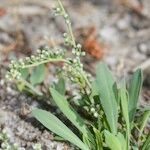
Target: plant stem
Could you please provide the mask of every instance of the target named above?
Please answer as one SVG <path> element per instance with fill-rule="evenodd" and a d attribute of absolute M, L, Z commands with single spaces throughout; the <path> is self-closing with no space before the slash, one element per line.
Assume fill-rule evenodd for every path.
<path fill-rule="evenodd" d="M 89 81 L 85 75 L 83 71 L 82 70 L 81 74 L 89 87 L 91 90 L 91 85 Z"/>
<path fill-rule="evenodd" d="M 68 30 L 72 40 L 74 48 L 76 45 L 75 38 L 74 37 L 71 25 L 71 23 L 67 23 Z M 64 8 L 64 6 L 63 6 L 61 1 L 59 0 L 57 0 L 59 5 L 63 12 L 62 11 L 63 15 L 67 14 Z"/>
<path fill-rule="evenodd" d="M 37 63 L 32 64 L 23 66 L 21 68 L 23 69 L 33 67 L 35 67 L 39 65 L 51 62 L 64 62 L 68 64 L 70 64 L 70 62 L 62 58 L 60 59 L 50 59 L 42 61 L 41 61 Z M 81 74 L 85 81 L 91 90 L 91 85 L 86 76 L 85 76 L 83 71 L 81 71 Z M 28 87 L 29 87 L 29 86 L 28 85 Z"/>
<path fill-rule="evenodd" d="M 18 80 L 21 81 L 23 83 L 29 88 L 36 94 L 40 96 L 44 95 L 38 90 L 34 87 L 28 82 L 22 78 Z"/>
<path fill-rule="evenodd" d="M 41 61 L 37 63 L 32 64 L 23 66 L 24 67 L 20 67 L 23 69 L 32 67 L 36 67 L 36 66 L 50 62 L 64 62 L 69 63 L 67 60 L 63 59 L 50 59 L 42 61 Z"/>

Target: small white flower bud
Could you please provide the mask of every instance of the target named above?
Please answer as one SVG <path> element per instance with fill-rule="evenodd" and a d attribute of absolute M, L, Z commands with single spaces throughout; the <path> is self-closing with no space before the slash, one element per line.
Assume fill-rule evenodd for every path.
<path fill-rule="evenodd" d="M 73 62 L 76 63 L 77 63 L 77 59 L 74 59 Z"/>
<path fill-rule="evenodd" d="M 96 108 L 100 108 L 100 105 L 98 104 L 97 103 Z"/>
<path fill-rule="evenodd" d="M 67 37 L 65 40 L 65 43 L 69 43 L 69 39 Z"/>
<path fill-rule="evenodd" d="M 9 79 L 10 77 L 7 73 L 5 77 L 7 79 Z"/>
<path fill-rule="evenodd" d="M 60 7 L 57 7 L 56 9 L 55 7 L 56 13 L 60 13 L 61 11 Z"/>
<path fill-rule="evenodd" d="M 83 66 L 83 64 L 80 64 L 81 69 Z"/>
<path fill-rule="evenodd" d="M 66 23 L 68 24 L 72 24 L 71 23 L 69 19 L 66 19 Z"/>
<path fill-rule="evenodd" d="M 25 58 L 26 61 L 30 61 L 30 58 L 28 57 Z"/>
<path fill-rule="evenodd" d="M 1 145 L 2 148 L 6 148 L 7 147 L 6 143 L 3 142 Z"/>
<path fill-rule="evenodd" d="M 41 53 L 41 50 L 39 49 L 38 48 L 37 53 Z"/>
<path fill-rule="evenodd" d="M 76 52 L 76 55 L 79 56 L 80 56 L 81 53 L 80 52 Z"/>
<path fill-rule="evenodd" d="M 11 64 L 15 63 L 14 60 L 11 60 Z"/>
<path fill-rule="evenodd" d="M 64 33 L 63 36 L 65 38 L 69 35 L 66 33 Z"/>
<path fill-rule="evenodd" d="M 4 134 L 8 133 L 7 132 L 6 129 L 3 129 L 2 132 Z"/>
<path fill-rule="evenodd" d="M 43 60 L 44 58 L 46 57 L 42 54 L 40 55 Z"/>
<path fill-rule="evenodd" d="M 84 52 L 82 52 L 81 55 L 84 56 L 87 54 Z"/>
<path fill-rule="evenodd" d="M 66 70 L 66 66 L 63 66 L 63 70 Z"/>
<path fill-rule="evenodd" d="M 82 48 L 81 44 L 77 44 L 77 48 L 80 49 Z"/>
<path fill-rule="evenodd" d="M 95 119 L 96 118 L 98 117 L 98 113 L 96 111 L 94 114 Z"/>
<path fill-rule="evenodd" d="M 90 110 L 91 112 L 95 112 L 95 108 L 91 108 Z"/>
<path fill-rule="evenodd" d="M 72 77 L 69 79 L 72 81 L 74 81 L 74 78 Z"/>
<path fill-rule="evenodd" d="M 76 51 L 73 47 L 72 52 L 73 55 L 74 53 L 75 55 Z"/>
<path fill-rule="evenodd" d="M 68 14 L 64 14 L 64 18 L 67 19 L 68 19 L 69 15 L 68 17 Z"/>

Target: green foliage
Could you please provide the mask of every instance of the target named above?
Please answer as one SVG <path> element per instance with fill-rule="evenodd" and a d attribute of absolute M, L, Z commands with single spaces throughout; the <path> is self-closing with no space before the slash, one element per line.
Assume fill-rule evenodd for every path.
<path fill-rule="evenodd" d="M 110 129 L 114 135 L 117 134 L 117 124 L 118 114 L 117 101 L 115 97 L 115 93 L 114 92 L 113 87 L 115 83 L 114 79 L 110 72 L 105 64 L 101 63 L 102 64 L 99 64 L 97 68 L 96 79 L 97 87 L 99 92 L 100 98 L 100 103 L 101 103 L 105 113 Z"/>
<path fill-rule="evenodd" d="M 130 122 L 132 122 L 136 111 L 138 101 L 141 88 L 142 82 L 142 73 L 140 69 L 138 69 L 133 75 L 129 89 L 129 106 L 128 104 L 129 108 L 129 112 Z"/>
<path fill-rule="evenodd" d="M 46 71 L 45 73 L 45 67 L 42 63 L 41 65 L 37 66 L 33 71 L 30 77 L 30 81 L 32 85 L 36 85 L 42 83 L 44 80 Z"/>
<path fill-rule="evenodd" d="M 150 148 L 150 132 L 148 136 L 147 136 L 142 148 L 140 149 L 145 150 L 149 150 Z"/>
<path fill-rule="evenodd" d="M 135 147 L 138 143 L 138 146 L 142 148 L 142 142 L 145 146 L 143 147 L 148 147 L 148 145 L 145 137 L 145 142 L 140 140 L 135 143 L 136 138 L 140 138 L 142 136 L 147 136 L 143 134 L 143 132 L 144 128 L 148 119 L 150 115 L 150 111 L 148 110 L 144 111 L 142 118 L 138 124 L 140 130 L 139 131 L 138 136 L 131 133 L 136 129 L 135 125 L 132 129 L 130 126 L 129 117 L 129 113 L 128 107 L 129 103 L 128 90 L 127 90 L 125 81 L 122 81 L 118 89 L 118 93 L 117 94 L 120 100 L 120 103 L 117 103 L 115 98 L 116 105 L 115 107 L 109 106 L 109 101 L 108 104 L 106 102 L 107 108 L 108 109 L 103 110 L 104 116 L 103 114 L 104 117 L 102 118 L 97 119 L 92 122 L 87 124 L 86 120 L 80 116 L 80 114 L 75 111 L 64 96 L 62 95 L 53 88 L 50 89 L 51 94 L 56 104 L 62 112 L 72 123 L 79 131 L 81 135 L 78 135 L 78 139 L 79 137 L 89 149 L 100 150 L 101 150 L 105 147 L 109 147 L 112 150 L 129 150 L 131 146 L 132 147 Z M 107 102 L 107 99 L 112 101 L 112 97 L 108 97 L 107 93 L 113 93 L 113 97 L 115 97 L 113 92 L 114 83 L 116 83 L 111 75 L 109 70 L 106 65 L 101 63 L 98 67 L 97 73 L 97 77 L 98 81 L 96 86 L 94 87 L 98 89 L 95 91 L 100 91 L 99 96 L 100 94 L 99 99 L 103 98 L 104 101 Z M 66 139 L 64 136 L 67 132 L 65 131 L 63 126 L 64 124 L 59 120 L 59 124 L 51 118 L 52 114 L 50 114 L 47 112 L 41 113 L 44 111 L 40 110 L 33 110 L 33 115 L 45 126 L 52 131 L 67 140 L 71 142 L 77 146 L 82 149 L 80 146 L 70 139 Z M 111 123 L 108 123 L 109 126 L 106 125 L 109 119 L 110 116 L 106 114 L 109 113 L 107 112 L 112 113 L 117 107 L 118 116 L 121 116 L 121 118 L 117 119 L 117 123 L 115 124 L 114 129 L 116 130 L 116 134 L 110 127 Z M 61 126 L 63 127 L 63 128 L 62 132 L 57 129 L 56 124 Z M 102 108 L 106 107 L 105 106 L 105 103 L 100 100 L 99 103 L 102 103 Z M 104 81 L 98 79 L 100 76 L 106 78 L 102 80 Z M 99 119 L 101 120 L 100 122 L 101 128 L 98 127 L 98 125 Z M 72 136 L 71 132 L 68 132 L 69 136 L 68 134 L 68 137 Z M 98 117 L 101 117 L 100 112 L 98 112 Z M 104 86 L 99 86 L 97 85 L 103 84 L 101 82 L 103 82 Z M 135 118 L 134 116 L 134 120 L 138 120 Z M 136 124 L 138 123 L 136 122 L 132 122 Z M 120 124 L 120 127 L 117 126 Z M 108 81 L 110 82 L 106 82 L 106 80 Z M 133 137 L 135 137 L 134 141 Z M 106 90 L 104 88 L 105 86 Z M 103 96 L 106 95 L 106 97 Z M 57 121 L 56 117 L 55 118 Z"/>
<path fill-rule="evenodd" d="M 150 108 L 143 110 L 138 106 L 138 102 L 142 83 L 142 73 L 139 68 L 133 75 L 130 82 L 127 84 L 125 79 L 120 82 L 115 80 L 112 74 L 106 64 L 101 63 L 97 66 L 96 77 L 92 82 L 89 74 L 84 71 L 83 66 L 81 62 L 80 57 L 85 55 L 85 52 L 82 52 L 82 47 L 80 44 L 76 44 L 71 27 L 71 21 L 60 0 L 58 0 L 58 5 L 54 10 L 56 15 L 62 16 L 64 18 L 67 25 L 67 33 L 63 34 L 65 46 L 72 50 L 73 57 L 66 57 L 66 49 L 61 49 L 57 50 L 46 48 L 37 51 L 37 54 L 23 60 L 19 60 L 18 62 L 12 62 L 10 65 L 10 69 L 6 77 L 9 79 L 14 80 L 20 83 L 19 89 L 25 89 L 39 96 L 44 95 L 35 86 L 43 83 L 45 76 L 45 69 L 44 64 L 51 62 L 63 62 L 63 66 L 61 69 L 61 74 L 58 78 L 58 82 L 50 85 L 50 93 L 55 104 L 69 121 L 71 122 L 74 130 L 68 128 L 65 123 L 60 120 L 51 113 L 40 109 L 34 109 L 32 115 L 38 120 L 47 128 L 62 138 L 72 143 L 79 148 L 83 150 L 101 150 L 105 149 L 118 150 L 127 150 L 134 149 L 149 150 L 150 146 L 150 135 L 144 132 L 145 127 L 150 116 Z M 69 92 L 66 87 L 66 83 L 68 79 L 74 84 L 78 85 L 78 92 L 75 96 L 81 97 L 74 100 L 73 95 L 68 94 Z"/>
<path fill-rule="evenodd" d="M 128 103 L 129 99 L 128 101 L 128 93 L 126 87 L 125 81 L 124 80 L 121 86 L 119 91 L 121 104 L 122 116 L 124 118 L 126 126 L 126 133 L 127 131 L 126 138 L 126 148 L 127 146 L 129 150 L 129 144 L 130 140 L 129 142 L 130 138 L 130 125 L 129 116 Z"/>
<path fill-rule="evenodd" d="M 115 107 L 112 106 L 114 105 L 106 100 L 112 100 L 113 97 L 106 95 L 112 93 L 115 98 L 115 93 L 113 91 L 113 86 L 115 82 L 109 70 L 105 64 L 100 63 L 98 67 L 97 76 L 97 86 L 93 86 L 99 91 L 99 102 L 102 107 L 103 114 L 101 117 L 101 112 L 98 112 L 98 118 L 89 123 L 87 122 L 85 118 L 81 117 L 79 113 L 77 113 L 75 109 L 74 110 L 67 100 L 64 95 L 61 95 L 58 91 L 53 88 L 49 88 L 53 99 L 61 111 L 72 123 L 78 130 L 81 134 L 76 136 L 90 149 L 97 150 L 103 150 L 105 146 L 113 150 L 129 150 L 132 146 L 132 148 L 137 146 L 142 149 L 144 145 L 144 148 L 146 150 L 149 145 L 146 136 L 143 132 L 145 125 L 149 118 L 150 114 L 150 110 L 146 110 L 141 117 L 142 118 L 139 123 L 134 116 L 134 125 L 131 129 L 129 118 L 129 111 L 128 107 L 129 103 L 128 90 L 127 91 L 125 80 L 124 80 L 116 87 L 119 87 L 117 91 L 118 98 L 120 99 L 120 103 L 118 103 L 114 97 L 115 102 Z M 50 118 L 49 119 L 50 115 L 43 114 L 41 110 L 37 112 L 37 110 L 33 110 L 33 114 L 42 124 L 55 133 L 60 136 L 69 141 L 70 140 L 63 136 L 66 132 L 65 130 L 57 132 L 55 132 L 59 130 L 56 127 L 55 131 L 53 128 L 55 121 Z M 110 128 L 111 122 L 108 123 L 108 127 L 107 124 L 109 115 L 106 113 L 113 113 L 114 109 L 117 111 L 117 116 L 119 116 L 115 127 L 116 133 Z M 138 134 L 136 136 L 133 131 L 137 129 L 136 125 L 139 126 Z M 63 123 L 59 120 L 58 126 L 62 129 L 64 125 L 62 125 Z M 112 121 L 116 120 L 116 115 L 112 115 Z M 81 147 L 72 141 L 71 142 L 77 146 L 82 149 Z M 141 137 L 145 137 L 145 140 L 141 140 L 140 141 Z M 103 81 L 98 78 L 103 77 Z M 103 109 L 103 108 L 107 106 L 107 109 Z M 98 126 L 99 122 L 101 127 Z M 100 86 L 101 83 L 104 86 Z M 97 92 L 91 92 L 97 94 Z M 106 82 L 106 80 L 109 81 L 110 82 Z M 105 101 L 106 102 L 102 102 L 102 100 Z M 110 109 L 108 112 L 108 108 Z M 106 120 L 105 118 L 106 115 Z M 135 140 L 138 139 L 140 140 Z"/>
<path fill-rule="evenodd" d="M 54 101 L 55 101 L 56 104 L 63 113 L 73 124 L 82 134 L 90 140 L 90 142 L 94 142 L 94 140 L 91 133 L 90 132 L 84 122 L 84 118 L 83 120 L 78 113 L 70 106 L 67 100 L 66 100 L 64 96 L 60 95 L 57 91 L 51 88 L 50 90 Z"/>
<path fill-rule="evenodd" d="M 118 137 L 106 130 L 107 131 L 104 131 L 105 138 L 106 144 L 111 150 L 123 150 L 122 147 L 121 142 L 120 142 Z"/>
<path fill-rule="evenodd" d="M 61 78 L 57 81 L 59 82 L 54 84 L 54 88 L 62 95 L 65 95 L 66 90 L 65 87 L 65 82 L 64 78 Z"/>
<path fill-rule="evenodd" d="M 35 109 L 34 111 L 33 109 L 33 114 L 37 120 L 38 120 L 46 127 L 53 132 L 59 135 L 70 142 L 74 144 L 83 150 L 89 150 L 87 146 L 72 132 L 69 128 L 56 117 L 52 114 L 46 111 L 39 109 Z"/>

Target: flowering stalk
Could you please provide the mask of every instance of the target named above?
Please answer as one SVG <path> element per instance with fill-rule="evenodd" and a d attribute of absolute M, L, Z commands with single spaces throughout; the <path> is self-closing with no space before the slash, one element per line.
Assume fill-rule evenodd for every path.
<path fill-rule="evenodd" d="M 66 51 L 63 49 L 56 49 L 54 50 L 47 47 L 41 50 L 37 50 L 37 54 L 30 57 L 26 57 L 25 59 L 20 59 L 17 63 L 16 61 L 12 61 L 10 65 L 10 71 L 7 72 L 6 78 L 10 80 L 14 79 L 24 83 L 24 85 L 25 85 L 35 92 L 36 94 L 41 95 L 41 94 L 39 91 L 35 90 L 33 86 L 28 82 L 21 77 L 21 70 L 27 68 L 35 67 L 40 65 L 43 64 L 51 62 L 64 62 L 64 66 L 62 70 L 62 71 L 66 77 L 67 76 L 73 82 L 79 84 L 82 89 L 86 89 L 87 85 L 91 90 L 91 85 L 88 79 L 88 75 L 87 74 L 83 69 L 83 65 L 81 62 L 80 58 L 81 56 L 85 56 L 85 52 L 81 51 L 82 47 L 80 44 L 76 44 L 75 40 L 71 26 L 71 22 L 69 17 L 64 8 L 60 0 L 58 0 L 58 6 L 59 7 L 55 8 L 55 14 L 56 16 L 59 15 L 63 16 L 67 25 L 68 33 L 69 34 L 65 33 L 63 34 L 64 40 L 64 44 L 71 46 L 72 50 L 72 54 L 76 57 L 72 58 L 65 58 Z"/>
<path fill-rule="evenodd" d="M 62 15 L 64 18 L 67 25 L 68 31 L 71 37 L 72 44 L 75 48 L 76 46 L 76 44 L 72 29 L 71 24 L 71 22 L 69 16 L 63 6 L 62 2 L 60 0 L 56 0 L 58 1 L 58 5 L 60 5 L 54 10 L 56 10 L 55 13 L 57 15 Z"/>

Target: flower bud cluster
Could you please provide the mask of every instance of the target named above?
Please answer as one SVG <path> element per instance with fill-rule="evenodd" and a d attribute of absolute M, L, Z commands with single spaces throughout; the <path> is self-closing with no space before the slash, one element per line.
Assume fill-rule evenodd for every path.
<path fill-rule="evenodd" d="M 71 23 L 69 15 L 65 12 L 61 6 L 56 6 L 58 7 L 54 8 L 54 12 L 55 16 L 63 16 L 64 20 L 65 20 L 66 24 L 71 25 Z"/>
<path fill-rule="evenodd" d="M 86 85 L 85 81 L 83 77 L 83 74 L 80 73 L 83 72 L 83 65 L 81 64 L 79 59 L 75 58 L 75 59 L 72 60 L 72 59 L 67 60 L 70 62 L 66 64 L 65 64 L 63 68 L 63 71 L 66 77 L 67 76 L 73 83 L 77 83 L 81 85 L 81 86 L 85 86 Z"/>
<path fill-rule="evenodd" d="M 10 144 L 9 137 L 11 137 L 7 134 L 5 129 L 4 128 L 0 134 L 0 138 L 1 144 L 0 150 L 23 150 L 21 147 L 20 149 L 16 143 L 14 144 Z"/>
<path fill-rule="evenodd" d="M 7 73 L 6 78 L 10 80 L 13 79 L 18 79 L 16 80 L 20 79 L 21 75 L 20 70 L 26 68 L 31 67 L 29 66 L 35 65 L 40 63 L 45 62 L 45 63 L 50 61 L 53 60 L 58 59 L 62 59 L 64 57 L 65 53 L 65 51 L 60 49 L 58 51 L 57 49 L 52 51 L 53 50 L 51 50 L 47 47 L 46 47 L 41 50 L 37 50 L 37 55 L 33 55 L 29 57 L 27 57 L 23 60 L 24 59 L 20 59 L 17 63 L 16 61 L 12 61 L 10 65 L 10 71 Z"/>
<path fill-rule="evenodd" d="M 55 16 L 62 15 L 62 11 L 63 12 L 61 8 L 59 6 L 54 8 L 54 12 Z"/>
<path fill-rule="evenodd" d="M 66 13 L 64 13 L 63 16 L 66 23 L 66 24 L 71 25 L 71 21 L 69 15 Z"/>
<path fill-rule="evenodd" d="M 65 51 L 61 49 L 53 49 L 55 50 L 50 49 L 47 47 L 45 47 L 45 48 L 41 50 L 37 50 L 38 55 L 36 56 L 31 56 L 30 59 L 31 59 L 30 62 L 32 61 L 33 62 L 37 62 L 46 60 L 51 59 L 60 59 L 64 57 L 65 53 Z"/>
<path fill-rule="evenodd" d="M 85 52 L 81 50 L 82 48 L 81 44 L 77 44 L 72 50 L 72 54 L 73 54 L 78 58 L 82 56 L 85 56 Z"/>
<path fill-rule="evenodd" d="M 72 40 L 70 36 L 71 35 L 69 35 L 66 33 L 63 34 L 64 40 L 64 44 L 68 46 L 70 45 L 70 46 L 74 45 L 72 44 Z"/>
<path fill-rule="evenodd" d="M 15 79 L 19 80 L 21 76 L 20 70 L 19 72 L 20 67 L 18 62 L 12 61 L 10 65 L 9 64 L 10 69 L 7 73 L 6 75 L 6 79 L 10 80 Z M 19 62 L 20 62 L 20 61 L 19 60 Z"/>
<path fill-rule="evenodd" d="M 93 105 L 90 109 L 90 113 L 96 118 L 98 118 L 99 115 L 101 117 L 102 114 L 100 110 L 99 112 L 100 108 L 100 106 L 98 105 L 94 106 Z"/>

